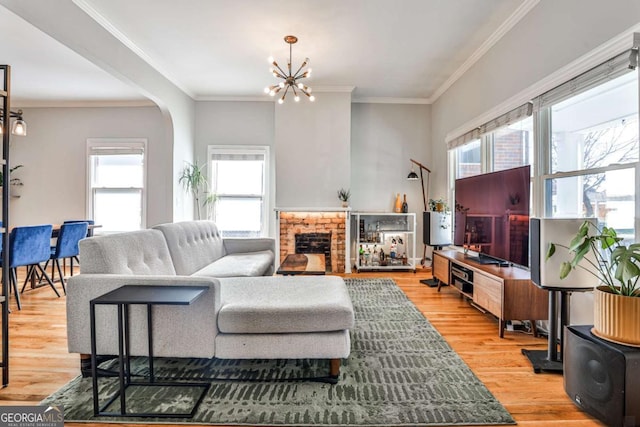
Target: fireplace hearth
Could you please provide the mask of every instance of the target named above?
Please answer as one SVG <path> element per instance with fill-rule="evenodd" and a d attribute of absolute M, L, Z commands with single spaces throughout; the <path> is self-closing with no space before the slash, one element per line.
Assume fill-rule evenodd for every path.
<path fill-rule="evenodd" d="M 323 254 L 325 257 L 326 272 L 331 272 L 331 232 L 327 233 L 321 233 L 313 232 L 311 233 L 299 233 L 295 234 L 295 253 L 300 254 Z"/>
<path fill-rule="evenodd" d="M 280 264 L 288 254 L 303 253 L 319 253 L 325 255 L 326 265 L 326 272 L 344 273 L 347 262 L 347 230 L 348 212 L 344 210 L 325 210 L 319 211 L 297 210 L 291 207 L 290 210 L 278 209 L 279 245 Z"/>

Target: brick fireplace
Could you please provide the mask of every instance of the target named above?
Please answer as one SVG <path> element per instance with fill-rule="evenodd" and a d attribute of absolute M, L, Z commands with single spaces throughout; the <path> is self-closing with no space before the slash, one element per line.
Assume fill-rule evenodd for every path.
<path fill-rule="evenodd" d="M 328 239 L 330 270 L 327 264 L 327 272 L 345 273 L 347 266 L 346 257 L 348 252 L 347 243 L 347 230 L 349 216 L 347 210 L 336 210 L 308 211 L 292 209 L 288 210 L 277 210 L 277 217 L 279 225 L 279 243 L 280 263 L 287 255 L 295 253 L 303 253 L 307 251 L 317 251 L 318 245 L 324 245 L 323 239 Z M 301 239 L 307 242 L 311 237 L 312 243 L 304 245 L 305 249 L 298 246 L 299 252 L 296 252 L 296 234 L 300 242 L 300 236 L 306 236 Z"/>

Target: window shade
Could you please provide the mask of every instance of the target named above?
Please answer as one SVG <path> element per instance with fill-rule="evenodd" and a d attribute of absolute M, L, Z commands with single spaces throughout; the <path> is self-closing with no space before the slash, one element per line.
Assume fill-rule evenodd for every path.
<path fill-rule="evenodd" d="M 214 152 L 211 155 L 211 160 L 214 161 L 265 161 L 265 153 L 240 153 L 222 152 L 218 153 Z"/>
<path fill-rule="evenodd" d="M 533 100 L 535 110 L 537 110 L 548 107 L 570 97 L 618 77 L 633 70 L 631 59 L 633 57 L 637 58 L 638 51 L 632 49 L 624 52 L 597 66 L 550 90 L 539 96 Z"/>
<path fill-rule="evenodd" d="M 132 146 L 94 146 L 89 148 L 89 155 L 97 155 L 101 156 L 110 155 L 133 155 L 137 154 L 141 155 L 144 154 L 144 149 L 142 146 L 138 147 Z"/>
<path fill-rule="evenodd" d="M 453 149 L 459 147 L 479 138 L 484 134 L 492 132 L 500 128 L 521 120 L 532 115 L 533 110 L 533 106 L 531 102 L 528 102 L 520 106 L 485 123 L 477 128 L 465 133 L 447 143 L 448 149 Z"/>

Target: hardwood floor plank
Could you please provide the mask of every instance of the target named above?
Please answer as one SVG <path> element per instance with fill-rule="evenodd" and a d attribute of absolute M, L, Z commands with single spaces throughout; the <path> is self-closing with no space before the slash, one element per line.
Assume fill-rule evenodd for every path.
<path fill-rule="evenodd" d="M 518 332 L 506 332 L 503 339 L 498 338 L 498 324 L 495 318 L 474 308 L 455 291 L 445 287 L 440 292 L 420 283 L 419 280 L 431 277 L 430 269 L 418 269 L 418 273 L 406 272 L 364 272 L 343 276 L 356 278 L 375 277 L 379 278 L 388 277 L 393 278 L 418 308 L 512 415 L 521 427 L 551 427 L 555 426 L 586 427 L 603 425 L 578 409 L 563 391 L 562 375 L 550 373 L 534 374 L 530 363 L 521 353 L 521 348 L 546 350 L 546 339 Z M 0 405 L 35 405 L 79 374 L 79 355 L 67 353 L 65 297 L 57 298 L 49 287 L 27 291 L 22 296 L 23 310 L 18 311 L 12 298 L 10 320 L 10 385 L 0 391 Z M 110 426 L 111 424 L 82 424 L 77 426 Z M 125 427 L 137 424 L 120 424 Z M 57 284 L 58 290 L 62 294 L 61 286 Z"/>

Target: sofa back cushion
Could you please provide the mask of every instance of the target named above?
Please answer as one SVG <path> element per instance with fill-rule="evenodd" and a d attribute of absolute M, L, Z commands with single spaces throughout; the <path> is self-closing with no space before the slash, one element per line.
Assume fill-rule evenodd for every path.
<path fill-rule="evenodd" d="M 191 275 L 209 264 L 226 255 L 226 251 L 223 243 L 223 239 L 213 221 L 187 221 L 186 222 L 170 223 L 158 225 L 152 228 L 159 230 L 164 234 L 174 265 L 177 274 L 182 275 Z"/>
<path fill-rule="evenodd" d="M 82 274 L 119 274 L 142 275 L 175 275 L 176 273 L 164 236 L 160 231 L 152 229 L 92 237 L 81 240 L 79 244 Z"/>

